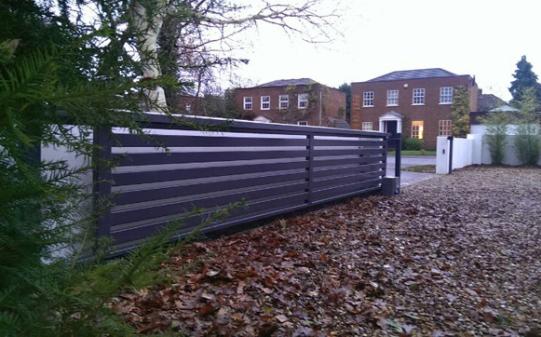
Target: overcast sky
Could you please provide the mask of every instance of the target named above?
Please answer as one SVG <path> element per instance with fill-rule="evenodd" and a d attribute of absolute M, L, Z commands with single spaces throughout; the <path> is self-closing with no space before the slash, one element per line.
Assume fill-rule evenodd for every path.
<path fill-rule="evenodd" d="M 307 44 L 297 37 L 289 37 L 275 27 L 262 26 L 246 35 L 246 41 L 252 41 L 238 54 L 250 59 L 250 63 L 235 70 L 243 79 L 253 84 L 257 84 L 278 79 L 308 77 L 328 85 L 337 86 L 345 82 L 363 81 L 396 70 L 439 67 L 458 74 L 469 74 L 475 76 L 480 87 L 486 93 L 493 93 L 507 100 L 510 96 L 508 89 L 516 63 L 525 54 L 537 73 L 541 76 L 541 3 L 537 0 L 380 0 L 352 0 L 343 2 L 341 6 L 341 16 L 336 27 L 342 34 L 331 43 L 323 45 Z"/>

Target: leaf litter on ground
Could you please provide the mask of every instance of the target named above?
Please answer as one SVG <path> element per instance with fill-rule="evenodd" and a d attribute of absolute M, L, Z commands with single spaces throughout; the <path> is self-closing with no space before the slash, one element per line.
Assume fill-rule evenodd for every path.
<path fill-rule="evenodd" d="M 191 336 L 515 336 L 532 333 L 541 323 L 541 169 L 473 167 L 404 188 L 402 194 L 394 197 L 375 196 L 354 198 L 310 212 L 277 220 L 258 228 L 210 241 L 192 244 L 172 256 L 163 266 L 172 276 L 173 282 L 123 294 L 113 299 L 113 308 L 142 334 L 173 330 Z"/>

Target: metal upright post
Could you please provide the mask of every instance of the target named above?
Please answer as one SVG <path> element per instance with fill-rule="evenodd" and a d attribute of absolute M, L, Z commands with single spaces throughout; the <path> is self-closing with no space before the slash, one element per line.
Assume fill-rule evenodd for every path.
<path fill-rule="evenodd" d="M 97 214 L 96 238 L 110 235 L 111 223 L 111 214 L 108 201 L 111 195 L 111 182 L 112 178 L 111 165 L 111 127 L 99 127 L 94 130 L 93 141 L 95 148 L 93 163 L 93 182 L 94 208 Z"/>
<path fill-rule="evenodd" d="M 306 203 L 310 204 L 313 200 L 312 195 L 313 191 L 314 179 L 314 165 L 313 161 L 314 157 L 314 134 L 308 134 L 307 137 L 307 143 L 308 155 L 307 159 L 308 163 L 308 169 L 307 167 L 308 173 L 308 186 Z"/>
<path fill-rule="evenodd" d="M 447 139 L 450 141 L 449 152 L 449 174 L 451 174 L 453 169 L 452 160 L 453 162 L 453 143 L 454 137 L 449 135 Z"/>
<path fill-rule="evenodd" d="M 399 132 L 396 136 L 394 144 L 395 144 L 395 177 L 396 177 L 400 178 L 401 172 L 401 154 L 402 138 L 400 133 Z"/>

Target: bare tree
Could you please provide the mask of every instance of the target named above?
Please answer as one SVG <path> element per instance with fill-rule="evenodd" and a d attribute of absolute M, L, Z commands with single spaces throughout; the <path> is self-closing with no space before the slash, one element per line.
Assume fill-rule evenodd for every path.
<path fill-rule="evenodd" d="M 319 43 L 331 41 L 333 35 L 332 20 L 338 16 L 333 8 L 324 14 L 320 8 L 322 0 L 307 0 L 295 5 L 262 1 L 254 5 L 247 5 L 224 0 L 134 0 L 132 7 L 131 22 L 133 31 L 137 33 L 137 48 L 143 63 L 143 78 L 148 81 L 157 80 L 164 74 L 182 81 L 186 79 L 195 84 L 194 92 L 199 95 L 205 82 L 213 79 L 213 68 L 231 66 L 247 60 L 232 58 L 232 53 L 238 46 L 236 39 L 243 32 L 262 24 L 274 25 L 290 35 L 296 34 L 305 41 Z M 160 85 L 156 84 L 148 93 L 148 97 L 160 107 L 165 108 L 168 96 Z"/>

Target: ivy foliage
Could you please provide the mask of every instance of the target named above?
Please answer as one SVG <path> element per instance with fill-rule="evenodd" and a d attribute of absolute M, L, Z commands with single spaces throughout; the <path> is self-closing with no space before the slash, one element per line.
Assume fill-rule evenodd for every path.
<path fill-rule="evenodd" d="M 469 94 L 468 89 L 462 86 L 457 86 L 454 90 L 453 100 L 451 108 L 452 124 L 452 130 L 453 136 L 458 137 L 465 137 L 469 133 L 470 129 L 470 105 Z"/>

